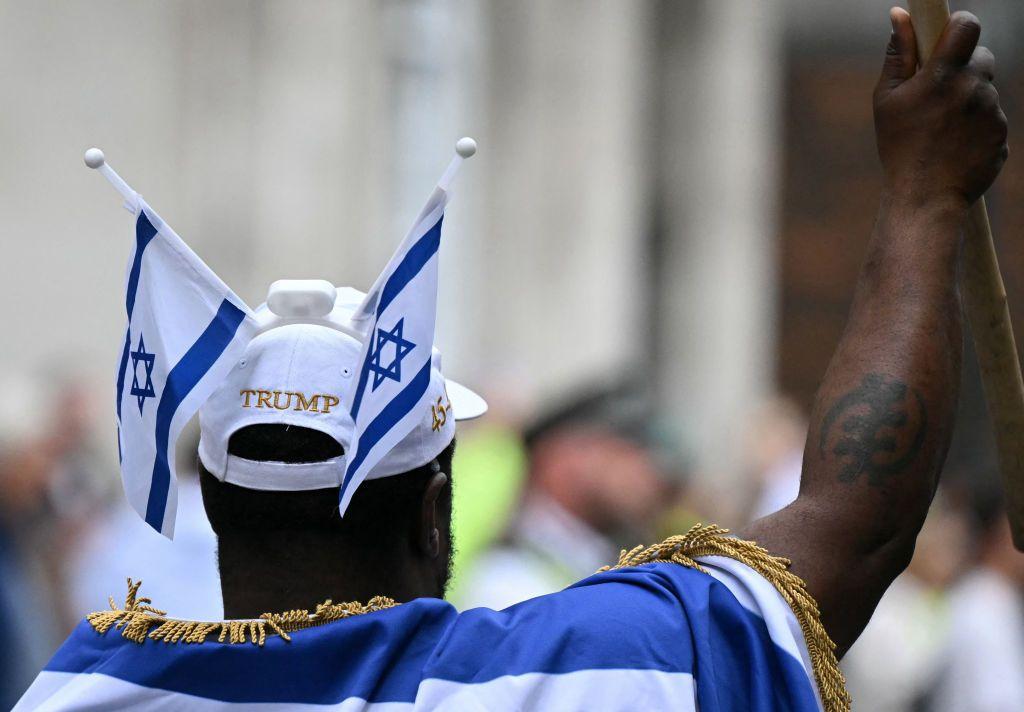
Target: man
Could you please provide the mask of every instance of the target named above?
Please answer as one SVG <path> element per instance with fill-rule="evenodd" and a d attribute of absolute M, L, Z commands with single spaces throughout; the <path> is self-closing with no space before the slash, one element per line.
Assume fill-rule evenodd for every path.
<path fill-rule="evenodd" d="M 527 455 L 527 479 L 521 505 L 504 535 L 493 548 L 480 554 L 452 595 L 461 607 L 484 606 L 497 609 L 563 588 L 593 573 L 617 555 L 616 540 L 635 541 L 649 537 L 651 525 L 670 497 L 670 486 L 659 468 L 657 443 L 644 400 L 628 383 L 590 390 L 539 417 L 522 435 Z"/>
<path fill-rule="evenodd" d="M 943 664 L 932 700 L 932 709 L 942 712 L 993 712 L 1018 708 L 1024 700 L 1024 680 L 1020 673 L 1024 666 L 1024 558 L 1014 548 L 1001 496 L 989 486 L 980 487 L 971 499 L 977 540 L 977 564 L 951 592 L 949 603 L 950 618 L 957 623 L 950 628 L 944 651 Z"/>
<path fill-rule="evenodd" d="M 274 382 L 249 388 L 297 391 L 288 380 L 329 383 L 348 368 L 345 341 L 309 325 L 271 329 L 254 338 L 227 383 L 204 407 L 203 429 L 204 499 L 219 538 L 226 622 L 190 623 L 156 613 L 132 586 L 125 604 L 82 622 L 21 701 L 21 709 L 118 708 L 132 705 L 168 709 L 222 709 L 232 704 L 333 705 L 339 709 L 849 709 L 831 640 L 841 654 L 854 642 L 884 590 L 909 559 L 949 445 L 960 370 L 961 330 L 957 277 L 965 211 L 992 183 L 1006 158 L 1006 123 L 992 85 L 993 57 L 977 44 L 981 26 L 969 13 L 954 14 L 927 66 L 915 74 L 916 47 L 908 13 L 894 9 L 892 38 L 875 98 L 877 134 L 886 187 L 848 327 L 820 389 L 811 422 L 800 495 L 793 504 L 742 533 L 792 564 L 710 526 L 622 556 L 617 566 L 566 589 L 498 612 L 479 608 L 459 614 L 440 599 L 448 571 L 451 435 L 431 440 L 421 427 L 410 434 L 420 444 L 405 473 L 366 481 L 339 520 L 336 489 L 288 491 L 295 481 L 334 476 L 344 452 L 312 415 L 288 422 L 267 409 L 244 408 L 235 389 L 247 368 Z M 273 472 L 279 491 L 263 491 L 222 480 L 266 485 Z"/>

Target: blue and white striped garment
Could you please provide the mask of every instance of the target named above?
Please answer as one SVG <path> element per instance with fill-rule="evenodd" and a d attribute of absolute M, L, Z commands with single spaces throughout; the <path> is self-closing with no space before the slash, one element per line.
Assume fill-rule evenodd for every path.
<path fill-rule="evenodd" d="M 291 633 L 292 641 L 270 636 L 263 647 L 247 644 L 171 644 L 148 639 L 141 645 L 124 639 L 114 627 L 101 636 L 84 620 L 31 686 L 15 710 L 155 709 L 164 710 L 371 710 L 378 712 L 417 710 L 695 710 L 706 712 L 822 709 L 798 620 L 772 585 L 751 569 L 732 559 L 714 556 L 698 558 L 709 574 L 671 563 L 655 563 L 597 574 L 559 593 L 536 598 L 501 611 L 474 609 L 460 613 L 442 600 L 425 599 Z"/>

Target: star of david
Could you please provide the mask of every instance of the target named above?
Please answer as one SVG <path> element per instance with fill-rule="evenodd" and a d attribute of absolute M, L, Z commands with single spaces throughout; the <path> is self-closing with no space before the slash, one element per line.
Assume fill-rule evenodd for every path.
<path fill-rule="evenodd" d="M 140 334 L 139 344 L 136 351 L 130 353 L 133 363 L 133 380 L 130 395 L 137 397 L 140 414 L 142 416 L 144 404 L 147 398 L 156 397 L 152 379 L 152 375 L 155 359 L 155 354 L 146 352 L 143 336 Z M 138 367 L 141 361 L 144 367 L 144 386 L 140 387 Z"/>
<path fill-rule="evenodd" d="M 401 361 L 415 348 L 415 344 L 403 338 L 404 318 L 399 320 L 390 332 L 382 328 L 377 328 L 375 349 L 370 361 L 369 368 L 374 374 L 372 390 L 376 390 L 379 385 L 386 379 L 401 382 Z M 390 364 L 386 366 L 382 365 L 381 360 L 388 343 L 394 344 L 394 348 L 390 349 L 394 354 Z"/>

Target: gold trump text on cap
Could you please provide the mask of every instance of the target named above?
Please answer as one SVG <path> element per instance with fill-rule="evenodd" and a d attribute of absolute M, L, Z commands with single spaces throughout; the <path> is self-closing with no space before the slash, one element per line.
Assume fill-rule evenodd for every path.
<path fill-rule="evenodd" d="M 340 400 L 337 396 L 326 394 L 314 394 L 309 397 L 299 392 L 290 392 L 275 390 L 249 389 L 240 390 L 240 396 L 245 396 L 241 407 L 272 408 L 279 410 L 293 409 L 297 411 L 306 411 L 318 413 L 329 413 L 331 408 L 339 404 Z"/>

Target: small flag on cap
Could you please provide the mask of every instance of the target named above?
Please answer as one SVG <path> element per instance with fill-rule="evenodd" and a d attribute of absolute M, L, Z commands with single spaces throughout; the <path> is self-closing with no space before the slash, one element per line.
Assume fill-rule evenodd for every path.
<path fill-rule="evenodd" d="M 339 510 L 343 517 L 356 489 L 375 465 L 411 431 L 420 420 L 430 379 L 437 307 L 438 259 L 443 219 L 451 182 L 461 162 L 476 152 L 476 142 L 470 138 L 463 138 L 456 143 L 456 154 L 409 232 L 356 312 L 353 321 L 368 323 L 358 374 L 347 400 L 354 426 L 353 440 L 348 450 L 346 469 L 339 495 Z"/>
<path fill-rule="evenodd" d="M 154 529 L 172 538 L 176 511 L 175 444 L 185 424 L 222 381 L 258 328 L 250 310 L 139 196 L 107 164 L 98 148 L 86 153 L 86 164 L 101 171 L 125 198 L 125 207 L 136 214 L 135 242 L 128 264 L 125 301 L 128 324 L 117 364 L 116 395 L 119 455 L 122 478 L 129 503 Z"/>

